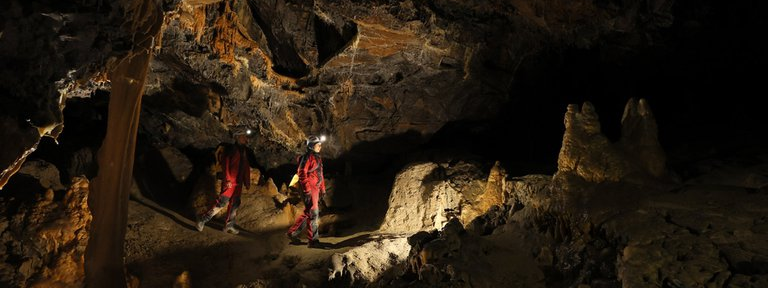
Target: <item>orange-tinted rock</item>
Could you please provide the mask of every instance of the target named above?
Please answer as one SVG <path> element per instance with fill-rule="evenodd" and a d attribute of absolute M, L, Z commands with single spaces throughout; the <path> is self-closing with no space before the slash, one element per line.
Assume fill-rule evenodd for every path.
<path fill-rule="evenodd" d="M 0 220 L 0 242 L 3 249 L 0 254 L 0 283 L 9 287 L 81 287 L 84 283 L 84 255 L 89 236 L 89 226 L 91 222 L 91 216 L 87 203 L 89 188 L 88 180 L 84 178 L 74 178 L 71 185 L 61 200 L 54 200 L 54 191 L 48 190 L 43 195 L 39 195 L 31 202 L 21 203 L 17 210 L 9 210 L 4 201 L 0 201 L 0 215 L 4 215 Z"/>

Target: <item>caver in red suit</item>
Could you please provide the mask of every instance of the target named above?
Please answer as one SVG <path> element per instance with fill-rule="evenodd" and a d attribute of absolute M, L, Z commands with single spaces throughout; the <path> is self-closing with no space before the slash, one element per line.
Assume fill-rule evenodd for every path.
<path fill-rule="evenodd" d="M 222 165 L 223 175 L 221 192 L 216 202 L 200 219 L 197 224 L 197 230 L 202 231 L 206 222 L 208 222 L 226 206 L 227 207 L 224 231 L 230 233 L 237 234 L 240 232 L 234 227 L 236 212 L 240 205 L 241 192 L 243 188 L 248 189 L 250 186 L 250 166 L 248 160 L 246 143 L 248 139 L 244 133 L 236 136 L 238 140 L 236 144 L 224 148 L 224 152 L 219 155 L 218 163 Z"/>
<path fill-rule="evenodd" d="M 319 243 L 318 227 L 319 225 L 319 200 L 325 192 L 325 185 L 324 181 L 322 159 L 319 154 L 323 140 L 316 136 L 310 136 L 307 141 L 308 151 L 298 159 L 297 175 L 299 176 L 299 184 L 304 193 L 303 197 L 305 208 L 302 214 L 298 216 L 294 224 L 287 233 L 288 237 L 293 241 L 297 241 L 298 234 L 306 228 L 307 232 L 307 237 L 309 241 L 308 246 L 313 247 Z"/>

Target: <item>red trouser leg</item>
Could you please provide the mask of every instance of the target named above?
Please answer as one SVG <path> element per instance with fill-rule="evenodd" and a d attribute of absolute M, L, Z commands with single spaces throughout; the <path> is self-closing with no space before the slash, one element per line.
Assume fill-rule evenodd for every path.
<path fill-rule="evenodd" d="M 304 195 L 304 202 L 305 208 L 302 214 L 298 216 L 293 226 L 288 231 L 291 235 L 295 236 L 306 227 L 307 229 L 308 238 L 310 241 L 318 238 L 317 232 L 319 224 L 319 208 L 318 203 L 319 195 L 319 191 L 311 191 Z M 308 221 L 310 225 L 306 225 Z"/>
<path fill-rule="evenodd" d="M 227 215 L 225 223 L 225 227 L 233 227 L 235 223 L 236 212 L 240 205 L 242 186 L 238 184 L 234 189 L 233 194 L 228 204 L 227 211 Z"/>
<path fill-rule="evenodd" d="M 224 205 L 227 205 L 227 222 L 229 222 L 229 219 L 234 217 L 232 214 L 233 210 L 238 208 L 240 204 L 241 186 L 239 185 L 226 188 L 225 183 L 222 186 L 222 191 L 214 204 L 208 209 L 206 213 L 201 216 L 201 221 L 205 222 L 209 221 L 224 208 Z"/>

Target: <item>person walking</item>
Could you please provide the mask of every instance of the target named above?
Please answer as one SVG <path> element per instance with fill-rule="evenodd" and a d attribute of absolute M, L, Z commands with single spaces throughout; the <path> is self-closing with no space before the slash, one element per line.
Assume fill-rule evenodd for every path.
<path fill-rule="evenodd" d="M 234 135 L 236 139 L 235 145 L 228 145 L 223 147 L 223 152 L 216 156 L 218 162 L 221 166 L 222 172 L 221 192 L 215 204 L 202 215 L 199 219 L 196 227 L 198 231 L 202 231 L 206 223 L 226 207 L 226 216 L 225 225 L 223 231 L 229 233 L 238 234 L 239 230 L 234 227 L 236 214 L 241 202 L 241 195 L 243 187 L 246 189 L 250 189 L 250 165 L 248 160 L 247 147 L 248 136 L 252 133 L 250 129 L 235 129 Z"/>
<path fill-rule="evenodd" d="M 288 238 L 293 242 L 299 242 L 298 236 L 306 227 L 308 242 L 308 247 L 312 248 L 320 245 L 318 232 L 319 222 L 319 199 L 326 193 L 323 172 L 322 159 L 320 153 L 325 137 L 311 136 L 306 140 L 307 152 L 298 158 L 297 174 L 299 178 L 299 186 L 303 192 L 303 200 L 305 207 L 303 213 L 298 216 L 294 224 L 287 233 Z"/>

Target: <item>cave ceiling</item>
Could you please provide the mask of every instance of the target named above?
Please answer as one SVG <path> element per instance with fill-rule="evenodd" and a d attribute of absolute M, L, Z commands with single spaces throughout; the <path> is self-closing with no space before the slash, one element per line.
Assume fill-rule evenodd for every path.
<path fill-rule="evenodd" d="M 146 81 L 139 132 L 154 142 L 180 148 L 211 149 L 222 142 L 231 141 L 230 128 L 243 124 L 258 132 L 251 142 L 263 167 L 272 168 L 292 161 L 308 134 L 327 134 L 330 140 L 325 150 L 332 158 L 344 155 L 362 144 L 402 135 L 416 135 L 405 141 L 394 141 L 388 150 L 401 151 L 422 142 L 450 121 L 481 120 L 497 116 L 503 104 L 521 97 L 511 89 L 520 67 L 535 67 L 541 54 L 571 47 L 610 47 L 617 60 L 659 42 L 659 30 L 671 25 L 672 1 L 449 1 L 251 1 L 235 0 L 231 1 L 158 1 L 156 7 L 165 11 L 161 36 L 148 45 L 154 55 Z M 140 12 L 100 1 L 78 1 L 65 5 L 50 0 L 31 4 L 15 0 L 5 3 L 1 14 L 0 58 L 5 66 L 2 77 L 3 137 L 19 138 L 13 143 L 3 143 L 2 167 L 10 167 L 36 146 L 41 136 L 56 137 L 63 129 L 62 111 L 68 99 L 90 97 L 97 91 L 109 92 L 110 86 L 104 75 L 117 60 L 137 47 L 126 27 L 142 21 Z"/>

